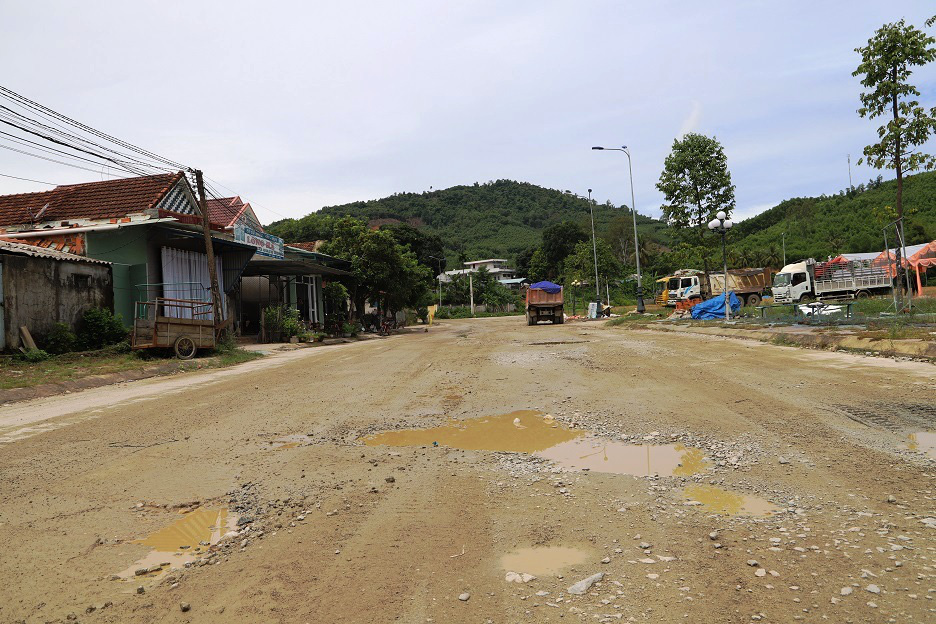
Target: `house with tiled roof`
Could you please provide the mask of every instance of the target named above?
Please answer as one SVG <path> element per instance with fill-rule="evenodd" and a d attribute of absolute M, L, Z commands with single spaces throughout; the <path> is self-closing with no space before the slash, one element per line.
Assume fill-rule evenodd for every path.
<path fill-rule="evenodd" d="M 241 225 L 262 232 L 263 228 L 250 204 L 242 201 L 240 196 L 227 198 L 211 199 L 207 200 L 208 213 L 210 223 L 226 231 L 233 231 L 236 225 Z"/>
<path fill-rule="evenodd" d="M 42 248 L 110 262 L 113 274 L 113 309 L 129 327 L 135 314 L 135 303 L 158 297 L 210 301 L 208 269 L 198 204 L 189 181 L 181 172 L 59 186 L 44 192 L 0 196 L 0 235 Z M 241 276 L 255 249 L 249 245 L 237 242 L 219 226 L 213 226 L 211 236 L 218 266 L 219 285 L 224 293 L 225 310 L 234 308 L 234 298 Z"/>

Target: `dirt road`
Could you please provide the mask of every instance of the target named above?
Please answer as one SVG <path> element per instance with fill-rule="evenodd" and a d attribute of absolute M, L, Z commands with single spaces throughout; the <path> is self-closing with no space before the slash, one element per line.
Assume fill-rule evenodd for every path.
<path fill-rule="evenodd" d="M 224 371 L 108 388 L 0 409 L 0 621 L 145 622 L 791 622 L 932 622 L 936 617 L 936 518 L 936 461 L 925 454 L 928 437 L 908 435 L 936 429 L 936 367 L 926 364 L 802 350 L 722 338 L 606 328 L 598 324 L 528 327 L 518 318 L 449 321 L 431 331 L 320 350 L 310 349 Z M 422 435 L 418 446 L 386 446 L 364 437 L 383 431 L 443 425 L 450 417 L 472 423 L 463 430 Z M 533 436 L 558 436 L 569 446 L 543 448 Z M 599 572 L 603 577 L 578 595 L 570 586 Z M 528 453 L 449 448 L 446 441 L 471 449 L 534 449 Z"/>

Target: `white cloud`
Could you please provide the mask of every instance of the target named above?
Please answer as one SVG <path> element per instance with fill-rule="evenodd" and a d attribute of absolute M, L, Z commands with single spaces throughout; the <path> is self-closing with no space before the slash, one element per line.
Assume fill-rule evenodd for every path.
<path fill-rule="evenodd" d="M 696 100 L 692 102 L 691 110 L 683 122 L 679 132 L 679 136 L 683 136 L 688 133 L 695 131 L 699 124 L 702 113 L 702 107 L 699 101 Z"/>

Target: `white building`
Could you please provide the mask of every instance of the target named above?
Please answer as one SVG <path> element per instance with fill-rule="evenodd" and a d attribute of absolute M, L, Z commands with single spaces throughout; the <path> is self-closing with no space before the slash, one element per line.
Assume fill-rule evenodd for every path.
<path fill-rule="evenodd" d="M 475 261 L 464 262 L 466 268 L 447 271 L 436 278 L 445 283 L 451 282 L 453 277 L 477 272 L 482 268 L 486 269 L 488 273 L 494 276 L 497 281 L 509 287 L 517 288 L 525 279 L 517 277 L 515 270 L 507 266 L 508 260 L 504 259 L 487 259 Z"/>

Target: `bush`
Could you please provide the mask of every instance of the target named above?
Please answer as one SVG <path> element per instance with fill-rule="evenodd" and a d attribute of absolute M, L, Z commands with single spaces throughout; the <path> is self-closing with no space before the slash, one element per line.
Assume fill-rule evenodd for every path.
<path fill-rule="evenodd" d="M 76 349 L 78 342 L 78 338 L 68 325 L 64 323 L 56 323 L 45 337 L 43 346 L 45 351 L 51 354 L 61 354 L 70 352 Z"/>
<path fill-rule="evenodd" d="M 91 308 L 86 310 L 79 325 L 78 340 L 79 347 L 85 350 L 101 349 L 105 346 L 119 343 L 127 339 L 128 333 L 119 315 L 115 315 L 109 309 L 101 308 Z"/>
<path fill-rule="evenodd" d="M 50 359 L 50 354 L 42 349 L 29 349 L 22 355 L 22 359 L 28 362 L 35 363 Z"/>

